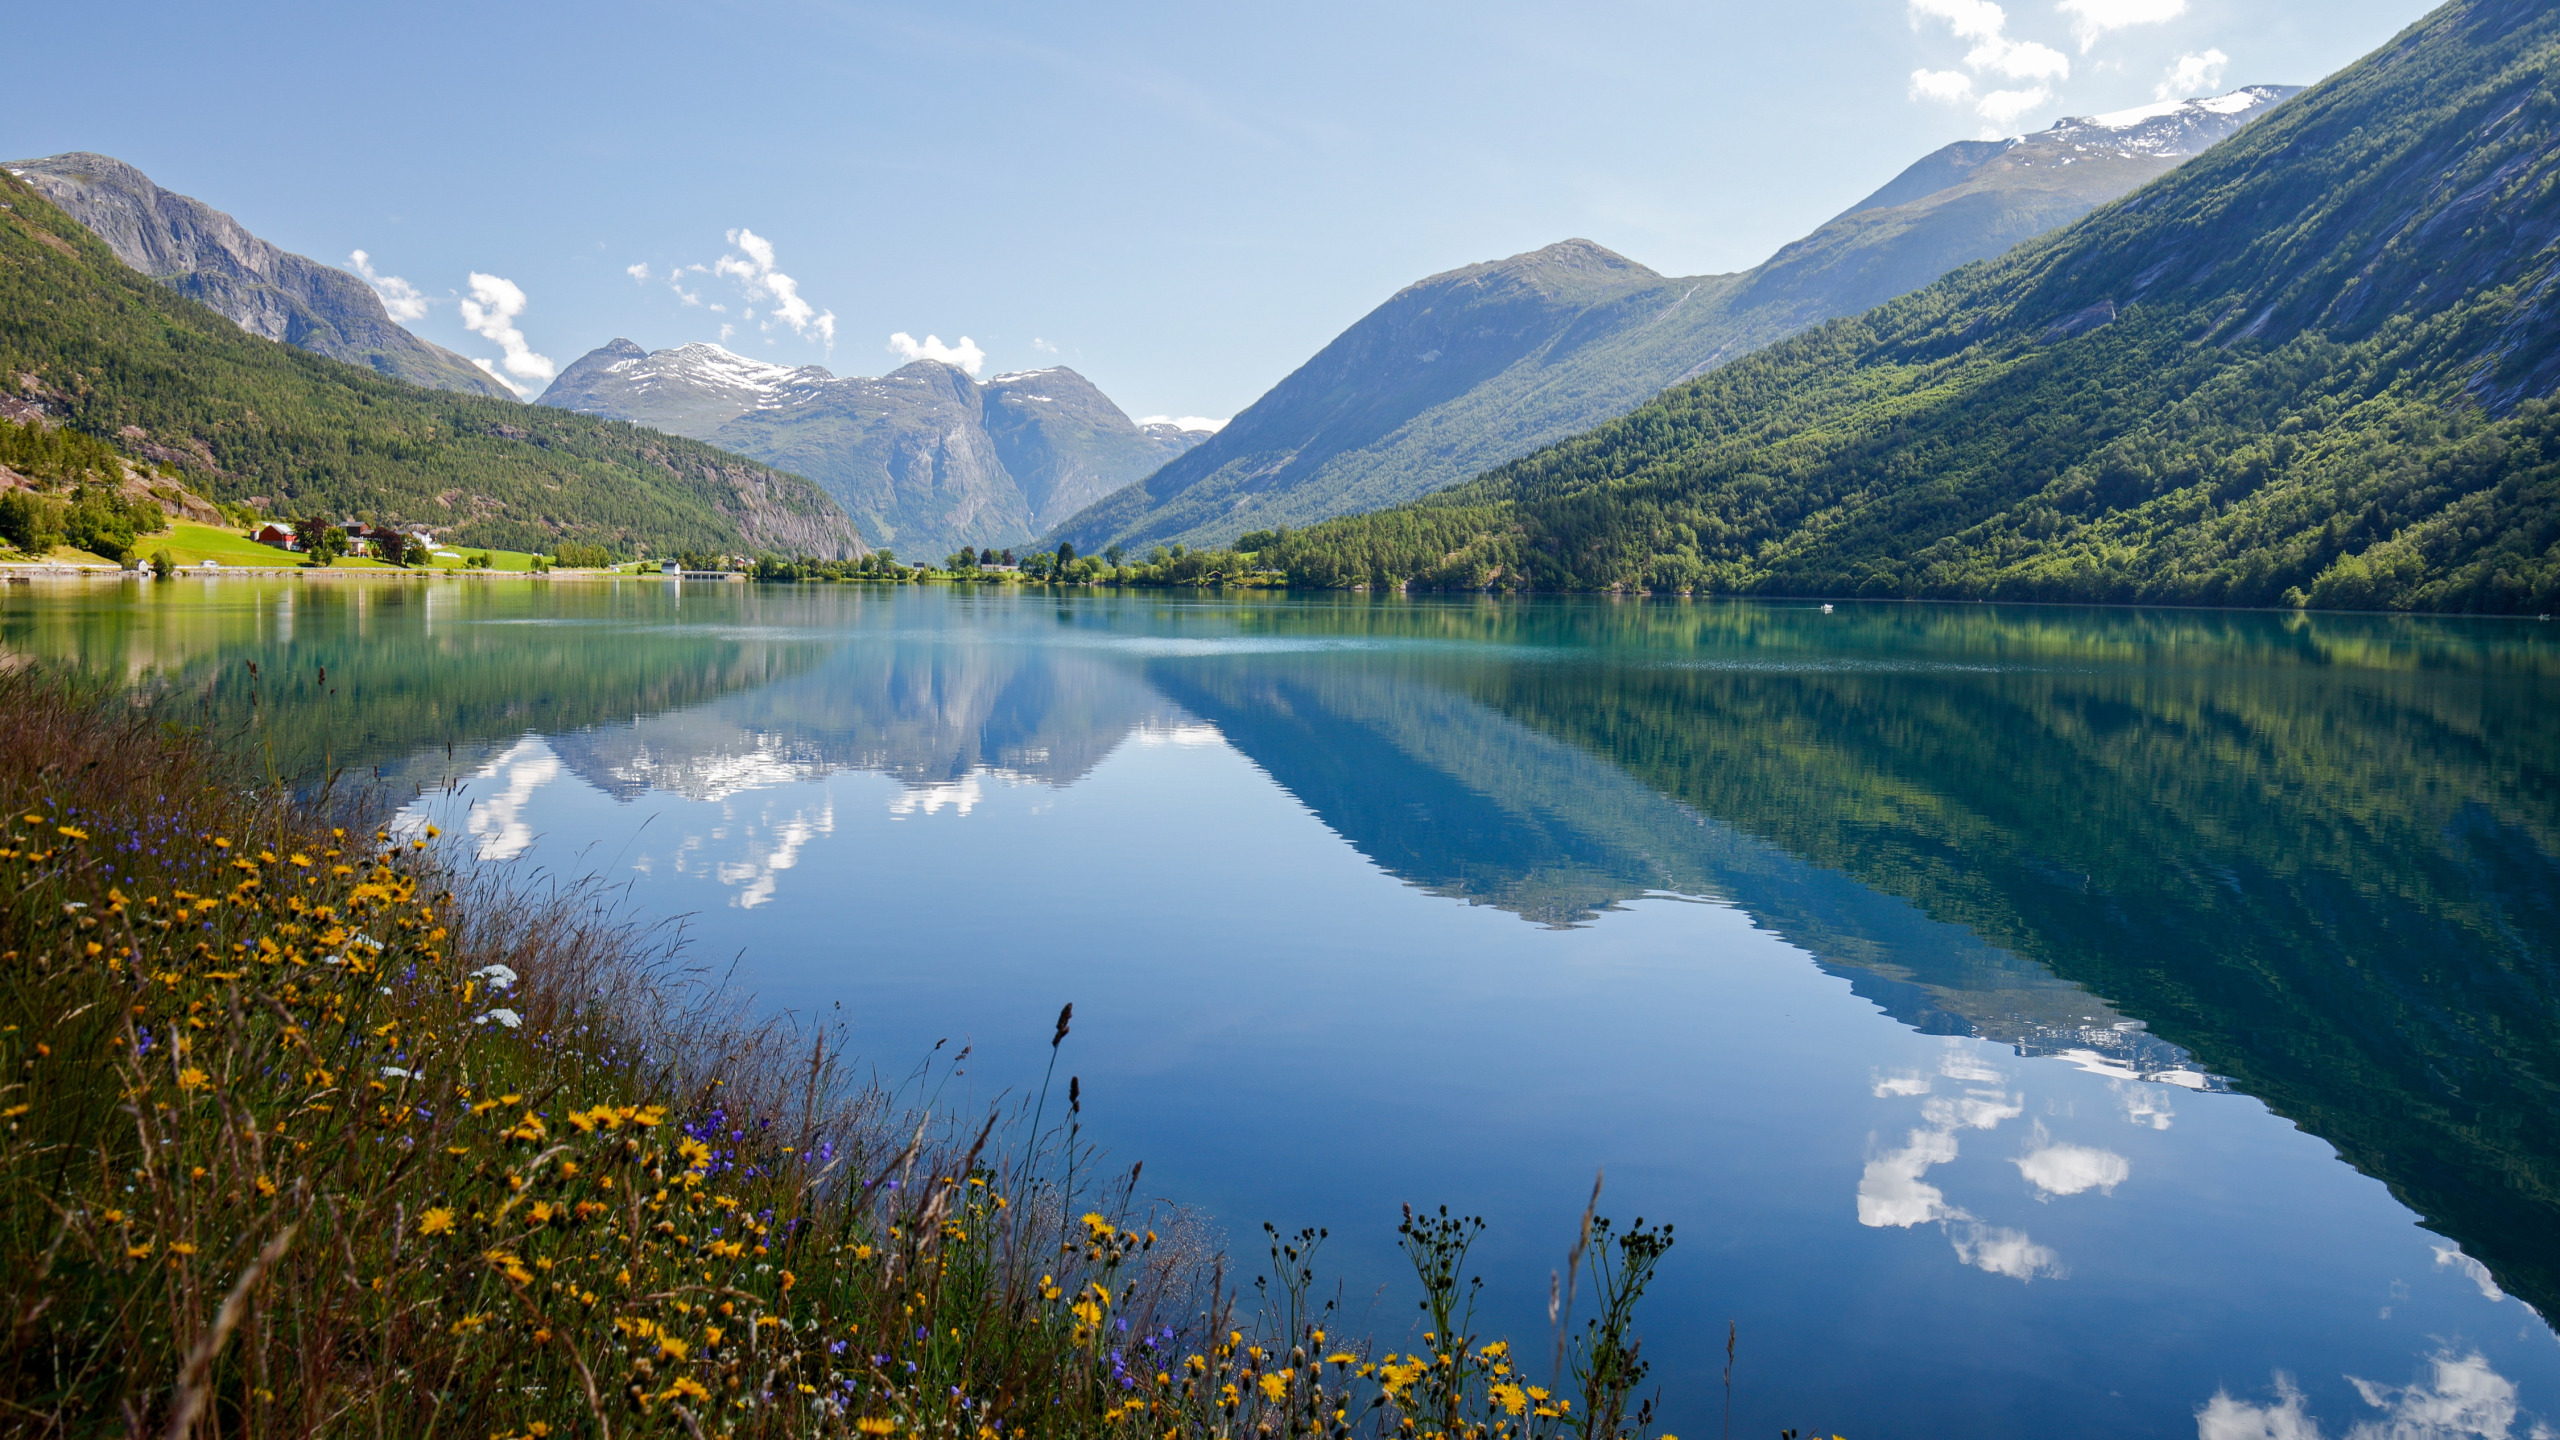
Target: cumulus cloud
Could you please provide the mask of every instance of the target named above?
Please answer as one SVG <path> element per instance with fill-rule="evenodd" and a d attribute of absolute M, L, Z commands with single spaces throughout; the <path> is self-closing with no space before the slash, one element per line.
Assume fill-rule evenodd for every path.
<path fill-rule="evenodd" d="M 951 365 L 974 377 L 980 373 L 986 358 L 984 351 L 967 335 L 961 336 L 956 346 L 947 346 L 931 333 L 921 343 L 905 332 L 898 332 L 889 337 L 887 348 L 909 361 L 932 360 Z"/>
<path fill-rule="evenodd" d="M 2073 18 L 2072 30 L 2084 54 L 2107 32 L 2136 25 L 2160 23 L 2183 15 L 2187 8 L 2186 0 L 2060 0 L 2056 10 Z"/>
<path fill-rule="evenodd" d="M 2107 1194 L 2129 1177 L 2129 1161 L 2114 1152 L 2072 1144 L 2055 1144 L 2036 1149 L 2014 1161 L 2041 1201 L 2078 1194 L 2094 1189 Z"/>
<path fill-rule="evenodd" d="M 2364 1403 L 2383 1413 L 2357 1420 L 2344 1434 L 2346 1440 L 2514 1440 L 2521 1418 L 2515 1383 L 2495 1371 L 2478 1351 L 2462 1356 L 2442 1350 L 2429 1359 L 2427 1376 L 2406 1387 L 2377 1384 L 2351 1375 L 2346 1377 Z M 2324 1440 L 2320 1422 L 2307 1412 L 2305 1397 L 2289 1375 L 2274 1375 L 2275 1404 L 2258 1405 L 2220 1391 L 2197 1412 L 2199 1440 Z M 2553 1433 L 2545 1423 L 2533 1421 L 2525 1433 L 2532 1440 L 2547 1440 Z"/>
<path fill-rule="evenodd" d="M 711 268 L 714 273 L 738 281 L 750 299 L 768 300 L 766 330 L 778 321 L 805 339 L 813 333 L 831 348 L 835 337 L 836 319 L 831 310 L 820 311 L 798 293 L 798 281 L 776 268 L 776 251 L 771 241 L 742 226 L 726 232 L 726 239 L 744 254 L 722 256 Z"/>
<path fill-rule="evenodd" d="M 1958 1141 L 1948 1130 L 1912 1130 L 1905 1147 L 1879 1155 L 1865 1166 L 1857 1192 L 1858 1223 L 1871 1228 L 1905 1228 L 1957 1218 L 1964 1213 L 1947 1205 L 1942 1192 L 1922 1179 L 1930 1168 L 1957 1159 Z"/>
<path fill-rule="evenodd" d="M 1970 105 L 1997 130 L 2010 128 L 2018 118 L 2052 100 L 2051 83 L 2068 78 L 2071 60 L 2060 52 L 2038 41 L 2017 39 L 2007 34 L 2007 12 L 1989 0 L 1909 0 L 1909 19 L 1916 29 L 1925 21 L 1943 22 L 1956 39 L 1972 42 L 1962 61 L 1967 71 L 1923 69 L 1912 71 L 1909 94 L 1913 100 Z M 1976 94 L 1976 80 L 2030 81 L 2033 83 Z"/>
<path fill-rule="evenodd" d="M 504 383 L 521 398 L 531 393 L 532 386 L 517 382 L 548 381 L 557 373 L 551 359 L 533 351 L 515 321 L 527 307 L 527 298 L 521 288 L 505 278 L 474 271 L 469 276 L 471 294 L 459 304 L 465 327 L 500 346 L 504 359 L 496 364 L 475 358 L 474 363 Z"/>
<path fill-rule="evenodd" d="M 2182 55 L 2172 62 L 2155 88 L 2155 98 L 2161 100 L 2181 99 L 2218 91 L 2230 58 L 2218 49 L 2208 49 L 2200 53 Z"/>
<path fill-rule="evenodd" d="M 368 252 L 359 249 L 352 252 L 351 259 L 358 273 L 375 291 L 392 319 L 404 324 L 423 319 L 428 313 L 429 301 L 415 286 L 401 277 L 379 275 L 371 265 Z"/>
<path fill-rule="evenodd" d="M 1951 1241 L 1960 1262 L 1982 1270 L 2026 1282 L 2040 1276 L 2057 1278 L 2064 1273 L 2057 1253 L 2049 1247 L 2033 1242 L 2025 1232 L 2007 1228 L 1972 1224 L 1962 1234 L 1951 1234 Z"/>
<path fill-rule="evenodd" d="M 2319 1424 L 2305 1411 L 2305 1397 L 2289 1375 L 2275 1375 L 2276 1404 L 2262 1407 L 2219 1391 L 2197 1412 L 2198 1440 L 2320 1440 Z"/>
<path fill-rule="evenodd" d="M 1922 1112 L 1924 1120 L 1939 1128 L 1951 1131 L 1958 1128 L 1990 1130 L 2006 1120 L 2016 1118 L 2024 1113 L 2023 1096 L 2011 1096 L 1998 1091 L 1968 1091 L 1964 1098 L 1934 1097 L 1923 1103 Z"/>
<path fill-rule="evenodd" d="M 1155 415 L 1142 418 L 1137 423 L 1142 426 L 1160 424 L 1171 424 L 1182 430 L 1213 433 L 1220 431 L 1229 423 L 1229 419 L 1192 416 Z"/>
<path fill-rule="evenodd" d="M 1933 1083 L 1932 1079 L 1915 1071 L 1899 1071 L 1889 1075 L 1877 1075 L 1871 1090 L 1877 1098 L 1912 1097 L 1930 1093 Z"/>

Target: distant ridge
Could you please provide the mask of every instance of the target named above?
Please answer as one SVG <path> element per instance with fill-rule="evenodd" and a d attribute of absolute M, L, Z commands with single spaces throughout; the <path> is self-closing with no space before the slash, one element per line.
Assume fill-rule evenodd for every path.
<path fill-rule="evenodd" d="M 199 201 L 161 188 L 135 167 L 105 155 L 77 152 L 9 163 L 5 165 L 97 236 L 127 265 L 208 306 L 249 332 L 423 386 L 512 400 L 512 393 L 459 354 L 421 339 L 395 323 L 370 285 L 353 275 L 281 250 L 250 232 L 229 215 Z"/>
<path fill-rule="evenodd" d="M 1039 531 L 1207 439 L 1209 433 L 1162 422 L 1140 427 L 1086 378 L 1064 366 L 1006 374 L 981 383 L 956 366 L 920 359 L 881 377 L 839 377 L 818 366 L 774 366 L 705 342 L 652 352 L 620 337 L 573 362 L 538 400 L 543 405 L 623 420 L 703 440 L 806 475 L 828 489 L 875 543 L 914 559 L 937 559 L 960 547 L 1024 546 Z"/>
<path fill-rule="evenodd" d="M 1809 326 L 1863 310 L 2073 220 L 2161 175 L 2277 106 L 2298 87 L 2252 86 L 2220 96 L 2061 122 L 2031 137 L 1947 145 L 1751 272 L 1672 279 L 1583 238 L 1433 276 L 1394 295 L 1242 413 L 1212 441 L 1059 525 L 1050 536 L 1089 551 L 1109 542 L 1222 544 L 1247 531 L 1378 509 L 1445 487 L 1630 410 L 1663 389 Z"/>

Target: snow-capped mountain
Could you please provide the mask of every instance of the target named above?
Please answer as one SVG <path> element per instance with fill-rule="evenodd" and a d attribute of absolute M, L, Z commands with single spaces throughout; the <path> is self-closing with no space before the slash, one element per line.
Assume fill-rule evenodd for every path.
<path fill-rule="evenodd" d="M 538 402 L 698 438 L 807 476 L 835 495 L 874 543 L 918 559 L 935 559 L 960 546 L 1022 546 L 1041 530 L 1208 439 L 1209 432 L 1162 423 L 1140 427 L 1084 377 L 1066 366 L 1003 374 L 983 383 L 940 361 L 916 361 L 882 377 L 839 377 L 819 366 L 775 366 L 702 342 L 654 352 L 618 338 L 568 366 Z"/>
<path fill-rule="evenodd" d="M 2012 144 L 2046 143 L 2070 147 L 2077 153 L 2108 149 L 2117 154 L 2183 158 L 2198 154 L 2303 88 L 2292 86 L 2250 86 L 2220 96 L 2170 101 L 2089 117 L 2066 118 L 2034 136 L 2020 138 Z"/>

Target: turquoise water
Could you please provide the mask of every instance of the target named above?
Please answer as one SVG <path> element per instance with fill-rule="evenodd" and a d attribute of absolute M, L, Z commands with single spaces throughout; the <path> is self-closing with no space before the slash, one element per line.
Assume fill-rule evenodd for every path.
<path fill-rule="evenodd" d="M 6 588 L 0 650 L 80 663 L 255 738 L 280 774 L 375 776 L 488 862 L 607 876 L 642 916 L 685 917 L 694 958 L 735 972 L 768 1005 L 837 1018 L 886 1075 L 974 1044 L 956 1099 L 982 1104 L 1036 1085 L 1057 1007 L 1072 1000 L 1086 1135 L 1258 1260 L 1261 1222 L 1330 1227 L 1325 1260 L 1359 1326 L 1401 1344 L 1411 1305 L 1391 1248 L 1399 1203 L 1481 1212 L 1494 1328 L 1541 1342 L 1547 1287 L 1597 1169 L 1606 1213 L 1678 1225 L 1645 1329 L 1672 1431 L 1721 1434 L 1730 1323 L 1735 1434 L 1808 1426 L 1852 1436 L 2262 1434 L 2298 1415 L 2321 1434 L 2534 1435 L 2560 1411 L 2560 1091 L 2560 640 L 2533 623 L 1971 607 L 1248 599 L 783 587 L 222 580 Z"/>

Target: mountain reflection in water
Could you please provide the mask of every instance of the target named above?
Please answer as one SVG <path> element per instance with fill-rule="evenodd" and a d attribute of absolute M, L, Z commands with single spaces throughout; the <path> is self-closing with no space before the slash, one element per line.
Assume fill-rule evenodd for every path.
<path fill-rule="evenodd" d="M 73 658 L 264 737 L 287 774 L 352 763 L 406 789 L 470 781 L 483 854 L 518 854 L 530 836 L 507 798 L 563 771 L 624 802 L 655 792 L 719 801 L 857 770 L 896 778 L 912 811 L 973 805 L 984 784 L 1072 787 L 1131 737 L 1214 731 L 1376 866 L 1419 889 L 1552 927 L 1608 926 L 1610 912 L 1651 896 L 1730 903 L 1914 1031 L 1987 1039 L 2121 1081 L 2124 1119 L 2166 1127 L 2178 1090 L 2240 1089 L 2332 1145 L 2450 1241 L 2438 1258 L 2551 1314 L 2560 1292 L 2560 703 L 2560 648 L 2533 627 L 2363 618 L 1881 606 L 1343 601 L 1008 600 L 848 591 L 690 596 L 679 619 L 650 587 L 440 592 L 255 586 L 197 610 L 113 603 L 0 610 L 0 639 L 11 653 Z M 2006 1079 L 1941 1070 L 1879 1075 L 1876 1094 L 1914 1105 L 1908 1134 L 1884 1139 L 1858 1180 L 1858 1219 L 1869 1226 L 1944 1225 L 1962 1263 L 2025 1280 L 2054 1264 L 2026 1235 L 1964 1218 L 1929 1181 L 1964 1137 L 2020 1120 Z M 706 858 L 743 904 L 762 904 L 838 817 L 796 799 L 738 853 Z M 2126 1162 L 2103 1147 L 2034 1141 L 2016 1164 L 2037 1197 L 2112 1191 Z"/>

